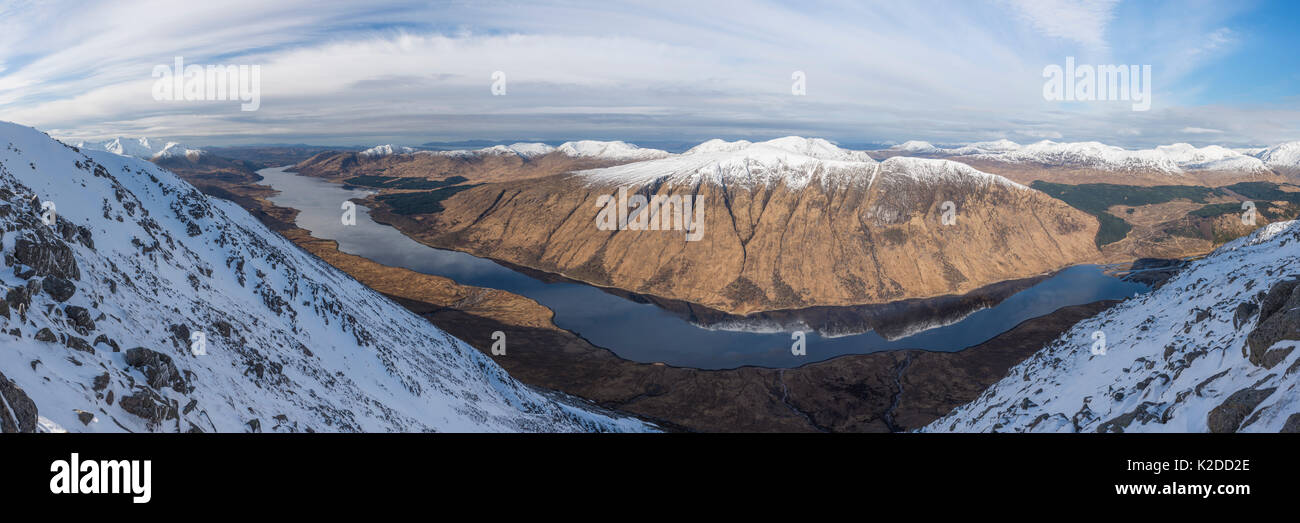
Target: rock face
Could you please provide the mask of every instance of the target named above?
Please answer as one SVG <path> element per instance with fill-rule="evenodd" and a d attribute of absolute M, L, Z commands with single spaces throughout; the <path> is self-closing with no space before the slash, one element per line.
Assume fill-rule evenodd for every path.
<path fill-rule="evenodd" d="M 177 176 L 144 160 L 68 147 L 33 129 L 0 122 L 0 281 L 6 288 L 0 321 L 0 430 L 77 430 L 90 432 L 149 431 L 617 431 L 654 430 L 643 422 L 521 384 L 487 357 L 274 233 L 231 202 L 208 199 Z M 56 203 L 57 216 L 45 213 L 44 202 Z"/>
<path fill-rule="evenodd" d="M 0 424 L 0 433 L 31 432 L 35 431 L 38 419 L 38 412 L 35 404 L 21 388 L 0 373 L 0 401 Z"/>
<path fill-rule="evenodd" d="M 1243 350 L 1250 363 L 1270 369 L 1280 363 L 1293 348 L 1272 348 L 1279 342 L 1286 340 L 1300 340 L 1300 279 L 1277 282 L 1265 293 L 1258 307 L 1258 320 L 1255 327 L 1248 336 L 1246 345 Z M 1251 314 L 1247 311 L 1243 316 Z"/>
<path fill-rule="evenodd" d="M 1153 292 L 1127 300 L 1108 311 L 1081 322 L 1011 371 L 974 401 L 927 426 L 926 431 L 1274 432 L 1295 430 L 1300 407 L 1300 338 L 1294 313 L 1300 270 L 1300 221 L 1269 224 L 1252 235 L 1227 243 L 1209 256 L 1193 263 Z"/>
<path fill-rule="evenodd" d="M 823 141 L 792 138 L 756 144 L 745 142 L 709 142 L 678 156 L 537 179 L 477 186 L 441 201 L 444 211 L 419 219 L 380 210 L 373 215 L 432 245 L 461 250 L 603 286 L 699 304 L 733 314 L 828 305 L 857 305 L 964 293 L 994 282 L 1034 276 L 1096 258 L 1097 220 L 1044 194 L 954 162 L 898 157 L 878 164 L 863 153 L 843 150 Z M 671 206 L 656 216 L 638 212 L 637 199 L 699 203 L 687 215 L 699 216 L 697 242 Z M 624 194 L 629 202 L 626 224 L 607 221 L 618 212 L 601 213 L 611 205 L 619 208 Z M 653 224 L 664 230 L 635 230 Z"/>

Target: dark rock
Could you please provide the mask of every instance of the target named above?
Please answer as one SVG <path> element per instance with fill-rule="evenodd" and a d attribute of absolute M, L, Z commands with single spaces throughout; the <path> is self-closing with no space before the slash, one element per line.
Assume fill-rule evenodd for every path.
<path fill-rule="evenodd" d="M 54 299 L 59 302 L 64 302 L 71 298 L 76 292 L 76 287 L 71 281 L 57 276 L 50 276 L 43 279 L 42 284 L 42 289 Z"/>
<path fill-rule="evenodd" d="M 90 343 L 83 339 L 73 336 L 68 336 L 65 342 L 66 346 L 75 350 L 90 353 L 94 353 L 94 350 Z"/>
<path fill-rule="evenodd" d="M 1276 387 L 1264 389 L 1256 389 L 1252 387 L 1236 391 L 1222 403 L 1210 411 L 1207 416 L 1207 423 L 1211 432 L 1216 433 L 1234 433 L 1245 418 L 1263 401 L 1275 391 Z"/>
<path fill-rule="evenodd" d="M 79 421 L 88 426 L 90 422 L 94 420 L 94 415 L 93 413 L 81 410 L 76 410 Z"/>
<path fill-rule="evenodd" d="M 1264 297 L 1261 299 L 1260 308 L 1261 319 L 1272 315 L 1282 308 L 1289 299 L 1296 286 L 1300 284 L 1300 279 L 1293 279 L 1278 282 L 1273 285 L 1269 290 L 1265 292 Z"/>
<path fill-rule="evenodd" d="M 0 433 L 28 433 L 35 432 L 38 416 L 37 408 L 35 404 L 25 392 L 0 372 L 0 399 L 4 400 L 0 405 Z"/>
<path fill-rule="evenodd" d="M 1144 401 L 1133 410 L 1129 412 L 1125 413 L 1099 425 L 1096 430 L 1098 433 L 1115 432 L 1121 433 L 1135 421 L 1140 425 L 1152 422 L 1159 422 L 1161 419 L 1161 412 L 1165 405 L 1162 403 L 1157 403 L 1148 401 Z"/>
<path fill-rule="evenodd" d="M 46 277 L 55 276 L 67 279 L 76 280 L 80 278 L 80 273 L 71 249 L 64 243 L 54 238 L 47 238 L 48 234 L 32 234 L 16 240 L 14 248 L 14 257 L 19 263 L 31 267 L 37 275 Z"/>
<path fill-rule="evenodd" d="M 1250 362 L 1258 366 L 1265 366 L 1266 362 L 1265 354 L 1276 342 L 1284 340 L 1300 340 L 1300 288 L 1297 284 L 1300 280 L 1291 280 L 1278 283 L 1268 290 L 1260 304 L 1259 318 L 1255 328 L 1250 332 L 1243 350 Z M 1275 366 L 1279 359 L 1269 358 Z"/>
<path fill-rule="evenodd" d="M 82 307 L 69 305 L 65 307 L 64 311 L 66 316 L 71 320 L 78 333 L 83 335 L 87 335 L 95 329 L 95 323 L 87 309 Z"/>
<path fill-rule="evenodd" d="M 1247 323 L 1259 310 L 1259 306 L 1255 303 L 1251 301 L 1247 301 L 1239 304 L 1235 311 L 1233 325 L 1234 323 L 1234 328 L 1239 328 Z"/>
<path fill-rule="evenodd" d="M 142 347 L 128 349 L 125 354 L 125 360 L 128 365 L 138 368 L 145 375 L 150 386 L 156 388 L 170 387 L 178 392 L 185 393 L 188 389 L 187 383 L 175 366 L 170 356 Z"/>
<path fill-rule="evenodd" d="M 224 338 L 229 338 L 231 334 L 232 330 L 232 326 L 230 323 L 223 320 L 219 320 L 213 323 L 214 329 Z"/>
<path fill-rule="evenodd" d="M 178 347 L 185 348 L 189 346 L 191 333 L 187 325 L 181 324 L 173 324 L 168 327 L 168 331 L 172 334 L 173 341 Z"/>
<path fill-rule="evenodd" d="M 179 418 L 175 407 L 164 398 L 152 390 L 147 388 L 141 387 L 132 395 L 122 397 L 119 404 L 123 410 L 144 419 L 152 426 L 156 426 L 167 420 Z"/>
<path fill-rule="evenodd" d="M 52 342 L 57 341 L 57 338 L 51 330 L 47 328 L 42 328 L 36 333 L 35 338 L 37 341 Z"/>
<path fill-rule="evenodd" d="M 95 345 L 102 343 L 112 348 L 112 352 L 120 352 L 120 349 L 117 343 L 106 335 L 104 334 L 99 334 L 92 343 Z"/>
<path fill-rule="evenodd" d="M 13 309 L 21 314 L 25 312 L 30 306 L 32 295 L 26 286 L 17 286 L 9 289 L 6 294 L 5 299 L 8 308 Z"/>
<path fill-rule="evenodd" d="M 110 381 L 110 375 L 106 372 L 95 378 L 93 382 L 92 389 L 96 391 L 101 391 L 105 389 L 108 385 Z"/>
<path fill-rule="evenodd" d="M 1295 413 L 1288 417 L 1288 418 L 1279 432 L 1282 433 L 1300 433 L 1300 413 Z"/>
<path fill-rule="evenodd" d="M 1265 352 L 1262 360 L 1262 364 L 1266 369 L 1270 369 L 1284 361 L 1295 348 L 1296 347 L 1281 347 Z"/>

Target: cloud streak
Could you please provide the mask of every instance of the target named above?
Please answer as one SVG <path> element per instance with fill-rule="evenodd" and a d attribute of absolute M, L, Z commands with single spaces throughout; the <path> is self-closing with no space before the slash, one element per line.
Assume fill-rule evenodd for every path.
<path fill-rule="evenodd" d="M 88 6 L 77 3 L 10 4 L 0 17 L 0 119 L 37 126 L 61 137 L 94 139 L 117 135 L 163 136 L 204 144 L 302 141 L 333 144 L 472 139 L 692 139 L 805 134 L 852 142 L 918 139 L 947 142 L 1039 136 L 1139 145 L 1187 139 L 1187 129 L 1222 129 L 1211 138 L 1235 143 L 1268 143 L 1297 137 L 1298 110 L 1261 101 L 1237 106 L 1202 106 L 1184 102 L 1196 88 L 1181 82 L 1205 62 L 1221 58 L 1242 36 L 1211 16 L 1179 29 L 1212 38 L 1137 56 L 1156 65 L 1155 107 L 1148 114 L 1119 110 L 1115 104 L 1061 104 L 1041 99 L 1042 67 L 1070 56 L 1107 58 L 1127 50 L 1107 42 L 1107 29 L 1116 17 L 1114 2 L 863 3 L 720 3 L 638 2 L 585 5 L 522 3 L 345 3 L 245 1 L 177 10 L 162 1 Z M 227 102 L 156 102 L 151 96 L 153 65 L 170 64 L 176 55 L 193 64 L 261 65 L 263 106 L 250 114 Z M 508 96 L 491 96 L 492 72 L 506 72 Z M 791 71 L 807 74 L 807 96 L 791 95 Z M 1166 62 L 1179 77 L 1159 75 Z"/>

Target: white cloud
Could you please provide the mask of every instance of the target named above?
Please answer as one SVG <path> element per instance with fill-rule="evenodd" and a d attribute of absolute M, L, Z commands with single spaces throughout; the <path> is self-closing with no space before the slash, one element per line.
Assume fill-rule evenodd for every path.
<path fill-rule="evenodd" d="M 1164 89 L 1174 89 L 1169 66 L 1158 69 L 1158 107 L 1144 114 L 1114 111 L 1112 104 L 1055 105 L 1042 101 L 1042 64 L 1060 62 L 1059 41 L 1103 46 L 1114 2 L 1008 2 L 1004 4 L 954 3 L 937 19 L 932 6 L 917 2 L 832 5 L 688 2 L 557 4 L 378 2 L 364 4 L 250 0 L 174 9 L 166 2 L 149 0 L 85 6 L 63 3 L 0 6 L 0 74 L 0 120 L 11 120 L 78 138 L 149 134 L 205 145 L 240 140 L 333 143 L 417 143 L 438 139 L 497 138 L 691 139 L 721 135 L 757 137 L 806 133 L 849 142 L 917 137 L 946 144 L 1000 137 L 1017 128 L 1026 137 L 1112 140 L 1114 136 L 1140 136 L 1145 140 L 1174 139 L 1190 127 L 1224 129 L 1222 137 L 1250 143 L 1295 137 L 1296 110 L 1178 107 Z M 262 105 L 257 113 L 240 112 L 237 102 L 160 103 L 151 99 L 152 66 L 170 63 L 175 55 L 192 64 L 248 64 L 262 67 Z M 1223 54 L 1241 36 L 1214 22 L 1170 26 Z M 1180 70 L 1195 71 L 1187 44 L 1145 55 L 1158 64 L 1177 59 Z M 790 73 L 806 71 L 808 96 L 790 96 Z M 508 96 L 489 94 L 492 71 L 507 72 Z M 1025 21 L 1034 30 L 1012 35 Z M 1008 20 L 1006 8 L 1022 14 Z"/>
<path fill-rule="evenodd" d="M 1058 140 L 1056 139 L 1061 139 L 1065 136 L 1058 131 L 1040 130 L 1017 130 L 1016 133 L 1020 135 L 1036 138 Z"/>
<path fill-rule="evenodd" d="M 1188 134 L 1221 134 L 1225 132 L 1223 130 L 1207 128 L 1195 127 L 1185 127 L 1180 130 L 1180 132 Z"/>
<path fill-rule="evenodd" d="M 1050 37 L 1065 39 L 1089 46 L 1102 47 L 1106 45 L 1105 35 L 1107 26 L 1113 18 L 1118 0 L 1004 0 L 1017 17 L 1041 33 Z"/>

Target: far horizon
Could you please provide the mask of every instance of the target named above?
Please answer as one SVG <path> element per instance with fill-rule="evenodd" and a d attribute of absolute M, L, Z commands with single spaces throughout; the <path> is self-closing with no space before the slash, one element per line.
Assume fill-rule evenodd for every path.
<path fill-rule="evenodd" d="M 77 139 L 58 136 L 53 137 L 67 143 L 106 143 L 116 139 L 127 140 L 145 139 L 179 143 L 183 145 L 201 148 L 224 149 L 263 147 L 300 147 L 331 148 L 339 150 L 362 150 L 387 145 L 432 151 L 470 150 L 502 145 L 542 143 L 551 146 L 559 146 L 565 143 L 581 141 L 622 142 L 639 147 L 657 149 L 677 154 L 710 140 L 717 139 L 730 142 L 742 140 L 758 142 L 794 136 L 809 139 L 824 139 L 845 150 L 881 151 L 900 146 L 910 142 L 922 142 L 941 149 L 948 149 L 1008 139 L 978 140 L 963 142 L 932 142 L 924 140 L 890 140 L 878 142 L 843 142 L 819 136 L 781 135 L 757 137 L 715 137 L 698 140 L 652 140 L 634 141 L 616 138 L 603 139 L 582 137 L 567 139 L 473 139 L 436 141 L 353 143 L 266 142 L 252 141 L 241 143 L 212 144 L 163 136 L 111 136 L 94 139 Z M 1185 144 L 1200 148 L 1215 146 L 1229 147 L 1221 143 L 1212 141 L 1186 141 L 1156 144 L 1149 147 L 1127 146 L 1100 140 L 1074 141 L 1043 139 L 1021 141 L 1007 140 L 1023 146 L 1041 143 L 1070 144 L 1081 143 L 1100 143 L 1104 145 L 1133 151 Z M 1251 149 L 1266 148 L 1300 141 L 1299 138 L 1271 143 L 1258 143 L 1230 147 L 1235 149 Z"/>

